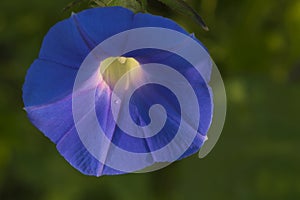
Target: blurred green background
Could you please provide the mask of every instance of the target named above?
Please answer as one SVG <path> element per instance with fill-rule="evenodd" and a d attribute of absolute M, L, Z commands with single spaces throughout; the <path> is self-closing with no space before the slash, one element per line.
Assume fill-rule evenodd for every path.
<path fill-rule="evenodd" d="M 202 160 L 196 155 L 175 163 L 168 167 L 152 173 L 101 177 L 99 178 L 84 176 L 71 167 L 57 152 L 54 145 L 35 128 L 30 123 L 22 109 L 21 89 L 27 69 L 38 54 L 43 37 L 51 26 L 60 20 L 69 16 L 70 12 L 61 11 L 71 0 L 53 0 L 49 1 L 31 0 L 0 0 L 0 175 L 0 200 L 24 200 L 28 199 L 47 200 L 84 200 L 88 199 L 123 200 L 168 200 L 202 199 L 217 200 L 277 199 L 290 200 L 300 199 L 300 120 L 300 0 L 225 0 L 191 0 L 187 2 L 203 16 L 210 28 L 210 32 L 205 32 L 188 18 L 179 15 L 157 4 L 151 4 L 151 12 L 172 18 L 198 37 L 207 47 L 222 73 L 227 91 L 228 107 L 226 122 L 221 138 L 211 153 Z"/>

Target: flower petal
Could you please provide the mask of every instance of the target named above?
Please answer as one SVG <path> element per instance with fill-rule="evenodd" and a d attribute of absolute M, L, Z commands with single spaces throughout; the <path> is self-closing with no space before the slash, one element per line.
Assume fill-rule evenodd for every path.
<path fill-rule="evenodd" d="M 184 75 L 194 89 L 196 95 L 198 99 L 200 111 L 200 119 L 197 137 L 194 140 L 190 147 L 186 151 L 180 158 L 181 159 L 193 154 L 197 152 L 203 144 L 205 139 L 206 134 L 211 124 L 212 120 L 213 105 L 212 94 L 209 86 L 205 80 L 210 80 L 210 69 L 211 68 L 207 67 L 207 73 L 203 74 L 199 74 L 199 72 L 184 59 L 171 53 L 160 50 L 154 49 L 144 49 L 130 52 L 124 56 L 128 56 L 133 57 L 143 64 L 152 63 L 158 63 L 166 65 L 171 67 L 175 69 L 179 72 Z M 149 99 L 153 98 L 157 99 L 162 97 L 167 93 L 163 92 L 159 92 L 156 90 L 148 93 L 145 90 L 143 94 L 144 98 L 134 102 L 138 104 L 138 108 L 142 110 L 148 106 L 143 105 L 143 102 L 149 102 Z M 207 56 L 207 60 L 205 60 L 198 64 L 209 66 L 211 57 Z M 173 113 L 172 117 L 180 118 L 180 114 L 177 110 L 177 112 Z M 172 127 L 175 128 L 181 120 L 176 120 Z M 172 98 L 168 101 L 170 102 L 169 107 L 174 103 L 174 99 Z M 159 141 L 155 144 L 159 147 L 160 142 Z M 146 97 L 147 94 L 152 94 L 150 96 Z M 168 130 L 172 130 L 172 128 L 168 127 Z M 150 150 L 154 150 L 157 148 L 153 148 Z M 148 143 L 150 141 L 147 139 Z"/>
<path fill-rule="evenodd" d="M 74 123 L 72 111 L 72 100 L 70 95 L 62 100 L 56 102 L 48 105 L 27 107 L 26 109 L 28 116 L 32 123 L 50 139 L 53 143 L 57 144 L 57 148 L 61 155 L 74 167 L 78 170 L 87 175 L 91 175 L 98 176 L 106 174 L 109 175 L 116 174 L 120 174 L 125 173 L 114 169 L 113 169 L 102 164 L 95 158 L 91 155 L 81 141 L 76 130 Z"/>
<path fill-rule="evenodd" d="M 81 35 L 73 19 L 72 18 L 68 18 L 54 25 L 48 32 L 44 38 L 41 49 L 40 48 L 39 58 L 50 61 L 67 66 L 74 68 L 79 68 L 81 64 L 90 51 L 91 50 L 84 39 Z"/>
<path fill-rule="evenodd" d="M 180 106 L 174 95 L 168 89 L 158 85 L 150 85 L 139 88 L 132 98 L 131 103 L 129 108 L 131 116 L 135 123 L 141 126 L 149 125 L 150 121 L 149 115 L 148 113 L 151 106 L 156 104 L 160 104 L 166 109 L 169 116 L 163 129 L 158 133 L 151 137 L 149 137 L 146 132 L 142 137 L 146 138 L 139 138 L 129 135 L 121 130 L 118 126 L 114 127 L 114 133 L 112 141 L 115 145 L 125 150 L 130 152 L 143 153 L 148 153 L 159 149 L 163 147 L 169 143 L 175 136 L 179 126 L 180 120 Z M 111 112 L 105 113 L 103 116 L 102 109 L 97 109 L 99 122 L 101 126 L 105 125 L 101 120 L 107 116 L 109 116 L 113 121 Z M 121 109 L 128 109 L 125 105 L 121 105 Z M 121 117 L 117 120 L 125 120 L 121 118 L 127 116 L 118 116 Z M 101 104 L 109 104 L 109 102 L 101 102 Z M 159 160 L 154 160 L 153 162 L 158 161 Z"/>
<path fill-rule="evenodd" d="M 162 50 L 152 49 L 144 49 L 142 50 L 138 50 L 130 52 L 125 56 L 133 57 L 138 60 L 141 64 L 154 63 L 158 63 L 166 65 L 171 67 L 185 76 L 186 80 L 188 80 L 191 85 L 194 89 L 195 93 L 198 98 L 199 105 L 200 109 L 200 118 L 201 118 L 199 126 L 199 133 L 205 135 L 209 128 L 211 123 L 212 117 L 213 104 L 211 96 L 210 88 L 206 80 L 210 78 L 211 68 L 206 66 L 207 69 L 204 74 L 200 74 L 193 66 L 184 59 L 176 55 L 169 52 L 166 52 Z M 204 60 L 199 63 L 199 65 L 210 66 L 210 58 L 211 57 L 207 56 L 207 60 Z"/>
<path fill-rule="evenodd" d="M 72 92 L 73 87 L 75 78 L 77 73 L 77 70 L 73 68 L 59 64 L 51 62 L 45 60 L 37 59 L 31 66 L 27 73 L 25 82 L 23 86 L 23 99 L 25 107 L 46 104 L 53 102 L 62 98 L 68 95 Z"/>
<path fill-rule="evenodd" d="M 73 127 L 59 142 L 57 145 L 58 150 L 65 158 L 71 165 L 83 173 L 87 175 L 99 176 L 104 175 L 111 175 L 121 174 L 125 173 L 111 168 L 100 163 L 97 159 L 93 157 L 83 144 L 79 137 L 75 127 Z"/>
<path fill-rule="evenodd" d="M 130 29 L 131 25 L 133 21 L 134 13 L 127 9 L 120 7 L 106 7 L 104 8 L 95 8 L 86 10 L 81 12 L 77 15 L 73 15 L 72 18 L 76 24 L 77 28 L 85 39 L 89 39 L 91 41 L 96 45 L 100 43 L 106 39 L 116 34 L 126 30 Z"/>

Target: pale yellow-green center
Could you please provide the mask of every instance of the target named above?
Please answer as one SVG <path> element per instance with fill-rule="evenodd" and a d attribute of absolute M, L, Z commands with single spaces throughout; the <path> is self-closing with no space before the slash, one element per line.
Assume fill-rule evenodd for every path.
<path fill-rule="evenodd" d="M 111 88 L 113 88 L 120 78 L 124 75 L 131 70 L 140 66 L 139 62 L 133 58 L 129 57 L 110 57 L 101 62 L 100 67 L 100 72 L 102 75 L 103 81 Z M 132 80 L 139 77 L 135 77 L 129 76 L 127 74 L 125 84 L 129 85 Z"/>

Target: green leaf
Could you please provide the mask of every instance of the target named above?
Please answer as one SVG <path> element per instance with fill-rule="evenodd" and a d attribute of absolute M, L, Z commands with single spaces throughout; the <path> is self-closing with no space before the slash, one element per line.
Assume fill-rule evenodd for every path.
<path fill-rule="evenodd" d="M 77 5 L 87 1 L 89 0 L 76 0 L 71 2 L 67 5 L 67 6 L 63 8 L 63 12 L 67 11 L 68 10 L 69 10 Z"/>
<path fill-rule="evenodd" d="M 89 4 L 93 7 L 98 7 L 117 6 L 121 6 L 129 9 L 136 13 L 139 12 L 146 12 L 147 4 L 147 0 L 76 0 L 67 5 L 67 7 L 63 10 L 67 10 L 83 2 L 89 2 Z M 190 6 L 183 0 L 157 0 L 174 10 L 174 11 L 179 13 L 190 17 L 201 26 L 204 30 L 208 31 L 209 30 L 201 16 Z"/>
<path fill-rule="evenodd" d="M 134 12 L 144 12 L 146 11 L 147 1 L 145 0 L 92 0 L 92 2 L 94 2 L 96 6 L 121 6 L 129 9 L 133 11 Z"/>
<path fill-rule="evenodd" d="M 147 0 L 74 0 L 66 6 L 63 10 L 64 11 L 66 11 L 74 7 L 79 4 L 86 2 L 88 2 L 91 7 L 100 7 L 117 6 L 121 6 L 129 9 L 136 13 L 139 12 L 146 12 Z"/>
<path fill-rule="evenodd" d="M 209 29 L 206 25 L 204 21 L 200 15 L 190 6 L 184 1 L 182 0 L 157 0 L 161 2 L 172 9 L 176 12 L 181 13 L 179 14 L 185 15 L 190 17 L 200 25 L 204 30 L 208 31 Z"/>

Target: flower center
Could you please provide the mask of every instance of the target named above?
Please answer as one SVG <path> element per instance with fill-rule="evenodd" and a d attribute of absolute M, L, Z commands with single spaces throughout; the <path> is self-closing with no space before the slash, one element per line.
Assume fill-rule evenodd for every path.
<path fill-rule="evenodd" d="M 112 89 L 113 89 L 115 85 L 121 77 L 131 70 L 140 66 L 139 62 L 133 58 L 129 57 L 110 57 L 101 62 L 100 67 L 100 72 L 102 75 L 103 81 Z M 131 75 L 127 75 L 126 77 L 126 81 L 125 86 L 128 87 L 132 81 L 136 78 Z"/>

